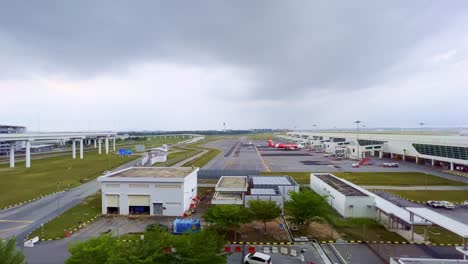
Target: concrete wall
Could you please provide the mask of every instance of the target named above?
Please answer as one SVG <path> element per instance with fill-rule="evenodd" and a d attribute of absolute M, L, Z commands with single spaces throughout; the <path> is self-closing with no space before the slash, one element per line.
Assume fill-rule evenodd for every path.
<path fill-rule="evenodd" d="M 186 211 L 189 209 L 190 205 L 192 199 L 197 196 L 197 175 L 198 169 L 197 169 L 187 176 L 185 177 L 184 186 L 184 192 L 183 196 L 184 204 L 184 211 Z"/>

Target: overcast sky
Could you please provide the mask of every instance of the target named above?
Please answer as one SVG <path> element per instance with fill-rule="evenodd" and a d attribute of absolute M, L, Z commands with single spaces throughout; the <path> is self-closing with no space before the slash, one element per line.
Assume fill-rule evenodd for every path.
<path fill-rule="evenodd" d="M 367 127 L 417 127 L 420 121 L 434 127 L 468 126 L 468 1 L 229 1 L 60 1 L 2 1 L 0 8 L 0 124 L 28 125 L 29 130 L 53 131 L 66 130 L 126 130 L 221 129 L 224 121 L 231 129 L 264 128 L 314 128 L 353 127 L 353 121 L 362 119 Z"/>

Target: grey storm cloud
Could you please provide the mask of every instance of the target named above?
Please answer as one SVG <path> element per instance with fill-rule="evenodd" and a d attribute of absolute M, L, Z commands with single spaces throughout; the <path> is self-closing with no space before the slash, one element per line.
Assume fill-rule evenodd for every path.
<path fill-rule="evenodd" d="M 7 79 L 13 75 L 35 70 L 79 76 L 85 78 L 105 72 L 124 69 L 132 64 L 156 61 L 200 65 L 228 65 L 247 70 L 255 85 L 251 92 L 253 96 L 263 95 L 271 99 L 287 96 L 297 96 L 302 93 L 322 89 L 360 89 L 378 82 L 387 69 L 404 58 L 411 49 L 426 37 L 439 31 L 468 6 L 467 2 L 420 1 L 204 1 L 4 1 L 0 6 L 0 58 L 4 63 L 1 69 L 0 78 Z"/>

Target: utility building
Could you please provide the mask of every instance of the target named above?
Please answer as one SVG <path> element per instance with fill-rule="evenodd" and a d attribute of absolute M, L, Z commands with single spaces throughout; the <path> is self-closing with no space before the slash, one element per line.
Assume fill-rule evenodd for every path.
<path fill-rule="evenodd" d="M 326 196 L 330 204 L 338 213 L 344 217 L 372 218 L 376 218 L 375 200 L 374 198 L 348 184 L 332 174 L 322 173 L 318 173 L 316 174 L 311 174 L 311 188 L 318 194 Z"/>
<path fill-rule="evenodd" d="M 191 205 L 197 196 L 197 173 L 200 168 L 182 167 L 178 168 L 174 167 L 132 167 L 98 177 L 98 181 L 101 182 L 102 190 L 102 214 L 119 214 L 123 215 L 136 214 L 174 216 L 182 216 L 189 210 Z"/>

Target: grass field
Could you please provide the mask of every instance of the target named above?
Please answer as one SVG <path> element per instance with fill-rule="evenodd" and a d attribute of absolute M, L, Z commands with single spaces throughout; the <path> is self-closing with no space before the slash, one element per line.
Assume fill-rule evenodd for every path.
<path fill-rule="evenodd" d="M 114 154 L 108 155 L 104 154 L 100 155 L 95 151 L 86 153 L 83 160 L 78 158 L 73 160 L 70 155 L 33 160 L 31 163 L 31 168 L 25 168 L 24 162 L 18 162 L 15 168 L 9 168 L 7 164 L 0 165 L 0 208 L 10 205 L 36 198 L 36 197 L 79 185 L 83 182 L 93 179 L 100 175 L 106 170 L 117 167 L 127 162 L 137 158 L 137 156 L 131 157 L 120 157 Z"/>
<path fill-rule="evenodd" d="M 440 244 L 461 244 L 463 243 L 463 239 L 459 236 L 451 232 L 440 227 L 429 227 L 428 238 L 429 241 L 433 243 Z M 415 233 L 420 234 L 420 235 L 424 236 L 424 227 L 415 227 Z"/>
<path fill-rule="evenodd" d="M 174 165 L 175 164 L 195 155 L 201 152 L 202 150 L 193 149 L 189 149 L 179 148 L 176 147 L 171 149 L 176 150 L 177 150 L 177 152 L 173 152 L 168 154 L 167 159 L 167 161 L 162 163 L 157 163 L 152 166 L 161 167 L 169 167 Z"/>
<path fill-rule="evenodd" d="M 201 168 L 214 158 L 219 154 L 221 153 L 221 151 L 217 149 L 211 148 L 202 148 L 208 150 L 208 152 L 201 156 L 195 159 L 184 164 L 183 165 L 184 167 L 188 167 L 192 166 Z"/>
<path fill-rule="evenodd" d="M 424 190 L 410 191 L 392 190 L 391 192 L 395 194 L 399 195 L 407 199 L 425 202 L 428 200 L 444 200 L 452 202 L 460 203 L 468 199 L 468 190 L 448 191 L 436 191 L 430 190 L 426 191 Z"/>
<path fill-rule="evenodd" d="M 267 140 L 274 137 L 274 134 L 272 133 L 258 133 L 256 134 L 250 134 L 248 135 L 248 139 L 253 140 Z"/>
<path fill-rule="evenodd" d="M 38 236 L 42 239 L 50 239 L 61 238 L 65 236 L 65 232 L 72 229 L 98 215 L 101 215 L 101 210 L 102 206 L 101 201 L 101 193 L 99 192 L 87 198 L 81 203 L 67 211 L 45 224 L 43 228 L 44 236 L 42 234 L 42 229 L 40 228 L 34 231 L 29 237 L 33 237 Z"/>
<path fill-rule="evenodd" d="M 332 174 L 337 176 L 350 181 L 356 184 L 361 185 L 377 185 L 400 186 L 436 186 L 440 185 L 447 186 L 456 186 L 467 185 L 463 183 L 435 176 L 429 174 L 414 172 L 336 172 Z"/>

